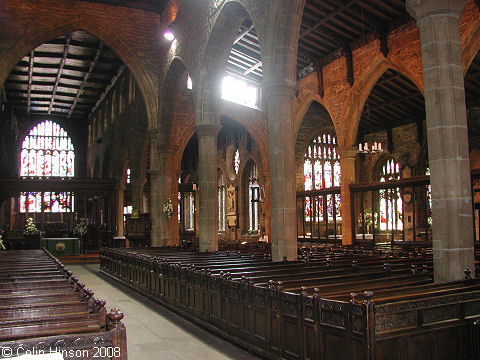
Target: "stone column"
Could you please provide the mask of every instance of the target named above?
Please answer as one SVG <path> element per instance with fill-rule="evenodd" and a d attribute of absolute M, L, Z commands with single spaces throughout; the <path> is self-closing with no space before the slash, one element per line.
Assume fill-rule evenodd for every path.
<path fill-rule="evenodd" d="M 296 83 L 284 81 L 271 81 L 264 84 L 262 89 L 267 108 L 268 120 L 269 142 L 270 188 L 272 255 L 272 261 L 282 261 L 285 257 L 290 261 L 297 260 L 296 196 L 295 183 L 295 165 L 294 156 L 295 152 L 293 134 L 293 105 L 297 88 Z"/>
<path fill-rule="evenodd" d="M 116 227 L 115 236 L 124 236 L 124 221 L 123 216 L 124 216 L 123 212 L 124 208 L 124 194 L 126 187 L 124 183 L 122 182 L 121 184 L 117 184 L 115 187 L 116 210 Z"/>
<path fill-rule="evenodd" d="M 212 252 L 218 249 L 218 241 L 217 236 L 218 228 L 217 205 L 217 166 L 216 162 L 217 144 L 217 136 L 220 126 L 216 124 L 202 124 L 195 127 L 198 136 L 199 146 L 199 218 L 199 251 L 203 252 L 207 251 Z"/>
<path fill-rule="evenodd" d="M 144 212 L 143 195 L 144 187 L 146 180 L 147 179 L 132 179 L 131 182 L 132 199 L 132 203 L 133 209 L 135 209 L 139 210 L 143 213 Z"/>
<path fill-rule="evenodd" d="M 178 147 L 174 145 L 167 145 L 163 144 L 161 138 L 158 134 L 153 134 L 151 138 L 152 169 L 150 175 L 150 188 L 151 227 L 151 246 L 174 246 L 179 244 L 178 219 L 177 209 L 178 201 L 178 182 L 176 176 L 177 172 L 175 166 L 176 162 L 175 157 Z M 169 219 L 163 211 L 163 207 L 169 198 L 171 199 L 173 206 L 173 213 Z"/>
<path fill-rule="evenodd" d="M 342 245 L 352 245 L 355 240 L 355 227 L 354 223 L 355 217 L 355 213 L 352 213 L 351 201 L 350 184 L 355 184 L 355 160 L 359 150 L 355 147 L 340 147 L 337 149 L 340 157 L 341 177 L 341 205 L 342 227 Z"/>
<path fill-rule="evenodd" d="M 459 24 L 460 15 L 467 1 L 463 0 L 407 0 L 407 7 L 410 14 L 416 19 L 421 39 L 428 146 L 432 191 L 432 209 L 433 213 L 432 230 L 434 257 L 435 281 L 440 282 L 459 280 L 463 278 L 463 270 L 467 268 L 473 269 L 473 225 L 468 138 Z"/>

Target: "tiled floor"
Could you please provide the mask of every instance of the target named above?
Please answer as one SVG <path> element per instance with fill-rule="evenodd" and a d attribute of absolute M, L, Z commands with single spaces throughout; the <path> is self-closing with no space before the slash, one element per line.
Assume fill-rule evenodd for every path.
<path fill-rule="evenodd" d="M 226 359 L 245 360 L 254 360 L 258 358 L 228 342 L 206 331 L 191 323 L 147 298 L 100 274 L 98 265 L 67 265 L 70 270 L 95 293 L 95 297 L 107 300 L 107 310 L 117 307 L 125 314 L 124 321 L 127 331 L 128 360 L 222 360 Z"/>

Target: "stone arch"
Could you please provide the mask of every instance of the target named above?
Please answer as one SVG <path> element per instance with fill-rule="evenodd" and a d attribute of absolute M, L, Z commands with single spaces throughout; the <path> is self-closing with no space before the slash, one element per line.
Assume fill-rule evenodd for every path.
<path fill-rule="evenodd" d="M 52 24 L 47 22 L 37 21 L 30 22 L 28 28 L 28 33 L 22 33 L 15 43 L 17 45 L 7 51 L 2 57 L 4 65 L 0 69 L 0 83 L 4 83 L 9 73 L 18 61 L 22 57 L 31 50 L 45 42 L 56 38 L 77 30 L 83 30 L 98 38 L 114 51 L 122 61 L 131 71 L 144 97 L 150 124 L 156 119 L 157 107 L 156 85 L 154 81 L 154 75 L 148 70 L 149 66 L 138 57 L 135 50 L 124 40 L 125 36 L 121 33 L 107 26 L 103 26 L 101 21 L 90 15 L 86 15 L 80 12 L 75 14 L 75 16 L 68 16 L 66 12 L 64 21 L 61 19 Z M 8 27 L 4 27 L 5 31 L 9 31 Z"/>
<path fill-rule="evenodd" d="M 332 121 L 333 125 L 336 125 L 331 114 L 326 105 L 324 98 L 321 98 L 319 94 L 309 90 L 304 93 L 297 106 L 294 113 L 294 135 L 296 139 L 303 120 L 312 103 L 316 102 L 322 106 L 326 111 L 329 115 Z"/>
<path fill-rule="evenodd" d="M 181 163 L 183 156 L 184 153 L 190 141 L 196 133 L 194 129 L 193 128 L 184 134 L 184 135 L 179 141 L 179 145 L 178 147 L 176 160 L 177 164 L 177 169 L 181 169 Z"/>
<path fill-rule="evenodd" d="M 219 14 L 209 38 L 199 73 L 197 86 L 194 85 L 195 93 L 195 121 L 196 125 L 207 124 L 218 124 L 220 120 L 218 114 L 219 101 L 221 96 L 221 80 L 234 40 L 243 21 L 247 18 L 251 18 L 246 9 L 239 2 L 232 1 L 225 4 Z"/>
<path fill-rule="evenodd" d="M 251 126 L 247 126 L 247 124 L 241 120 L 230 114 L 227 115 L 222 113 L 221 118 L 230 122 L 234 125 L 243 128 L 251 139 L 255 145 L 251 147 L 258 150 L 258 158 L 253 158 L 251 152 L 246 160 L 242 160 L 239 171 L 239 176 L 242 172 L 243 168 L 249 159 L 252 159 L 257 165 L 257 170 L 265 171 L 266 167 L 264 166 L 268 166 L 268 153 L 265 148 L 260 141 L 264 140 L 258 136 L 258 131 L 255 131 L 255 128 Z M 227 154 L 227 163 L 231 160 L 233 161 L 234 154 Z M 227 179 L 232 180 L 228 170 L 226 168 L 227 172 L 225 174 Z"/>
<path fill-rule="evenodd" d="M 480 17 L 476 16 L 472 22 L 468 24 L 468 26 L 465 32 L 462 37 L 466 37 L 465 44 L 462 50 L 462 55 L 463 73 L 464 78 L 470 66 L 477 54 L 480 50 Z M 480 12 L 480 8 L 473 11 L 477 11 Z"/>
<path fill-rule="evenodd" d="M 239 125 L 243 127 L 252 138 L 255 143 L 260 154 L 261 160 L 263 165 L 268 166 L 268 133 L 262 130 L 266 129 L 266 119 L 262 119 L 265 121 L 264 126 L 259 125 L 258 118 L 253 116 L 248 116 L 253 114 L 243 112 L 231 111 L 227 111 L 226 107 L 220 111 L 220 117 L 224 117 L 229 119 Z"/>
<path fill-rule="evenodd" d="M 376 61 L 372 62 L 372 65 L 363 77 L 361 81 L 355 83 L 354 88 L 345 102 L 345 103 L 350 105 L 345 110 L 342 116 L 342 121 L 339 123 L 349 124 L 344 133 L 338 134 L 337 135 L 339 146 L 344 146 L 346 147 L 355 146 L 357 137 L 358 128 L 365 104 L 373 89 L 380 78 L 388 68 L 396 71 L 411 81 L 420 91 L 423 95 L 423 86 L 417 82 L 415 78 L 410 75 L 403 67 L 389 61 L 382 57 L 377 57 Z"/>
<path fill-rule="evenodd" d="M 177 124 L 176 121 L 176 114 L 181 101 L 182 93 L 186 88 L 188 72 L 183 61 L 180 57 L 175 57 L 169 65 L 165 81 L 164 89 L 160 98 L 164 101 L 159 101 L 160 105 L 161 116 L 159 126 L 161 129 L 161 136 L 164 136 L 164 140 L 166 144 L 174 144 L 175 142 L 174 136 Z"/>

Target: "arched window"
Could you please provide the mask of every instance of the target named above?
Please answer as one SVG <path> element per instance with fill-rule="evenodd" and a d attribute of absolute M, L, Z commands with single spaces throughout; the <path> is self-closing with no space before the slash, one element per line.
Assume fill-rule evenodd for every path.
<path fill-rule="evenodd" d="M 74 149 L 71 139 L 66 132 L 57 124 L 49 120 L 45 120 L 34 127 L 25 137 L 22 144 L 22 148 L 20 156 L 20 176 L 24 176 L 44 178 L 49 177 L 74 177 L 74 162 L 75 158 Z M 72 212 L 74 209 L 74 198 L 72 193 L 40 192 L 30 192 L 26 193 L 21 193 L 19 198 L 20 208 L 20 212 Z"/>
<path fill-rule="evenodd" d="M 403 230 L 402 214 L 403 214 L 402 208 L 403 204 L 400 196 L 400 192 L 398 188 L 393 189 L 387 189 L 379 190 L 379 198 L 380 204 L 379 208 L 380 212 L 380 230 Z M 380 172 L 380 182 L 400 179 L 400 168 L 393 158 L 389 158 L 384 163 Z"/>
<path fill-rule="evenodd" d="M 246 187 L 248 191 L 248 197 L 247 195 L 248 201 L 248 232 L 256 234 L 259 229 L 259 205 L 258 201 L 253 201 L 252 192 L 252 184 L 256 182 L 258 178 L 257 175 L 257 169 L 255 163 L 251 161 L 248 168 L 247 177 L 247 181 L 248 187 Z"/>
<path fill-rule="evenodd" d="M 341 173 L 340 168 L 340 159 L 337 150 L 337 140 L 334 134 L 326 132 L 313 139 L 304 155 L 304 188 L 306 191 L 311 190 L 316 190 L 340 186 Z M 310 221 L 312 216 L 318 221 L 324 218 L 324 212 L 327 212 L 329 221 L 333 219 L 334 215 L 337 220 L 341 219 L 340 211 L 341 209 L 341 198 L 339 194 L 320 197 L 315 200 L 314 209 L 312 206 L 310 197 L 305 198 L 305 217 L 306 221 Z"/>
<path fill-rule="evenodd" d="M 226 191 L 225 182 L 225 178 L 224 176 L 221 172 L 218 179 L 217 195 L 218 193 L 218 231 L 220 232 L 224 232 L 226 228 L 225 202 Z"/>
<path fill-rule="evenodd" d="M 240 166 L 240 154 L 238 149 L 236 149 L 234 157 L 234 164 L 233 162 L 235 174 L 238 174 Z"/>

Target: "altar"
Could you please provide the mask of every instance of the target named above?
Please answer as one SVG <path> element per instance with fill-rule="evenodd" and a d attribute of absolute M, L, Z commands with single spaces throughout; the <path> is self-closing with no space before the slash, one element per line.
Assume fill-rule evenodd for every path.
<path fill-rule="evenodd" d="M 79 238 L 73 238 L 66 237 L 62 238 L 42 238 L 41 241 L 42 247 L 46 248 L 51 254 L 55 256 L 64 255 L 68 255 L 79 254 L 81 250 L 81 243 Z"/>

